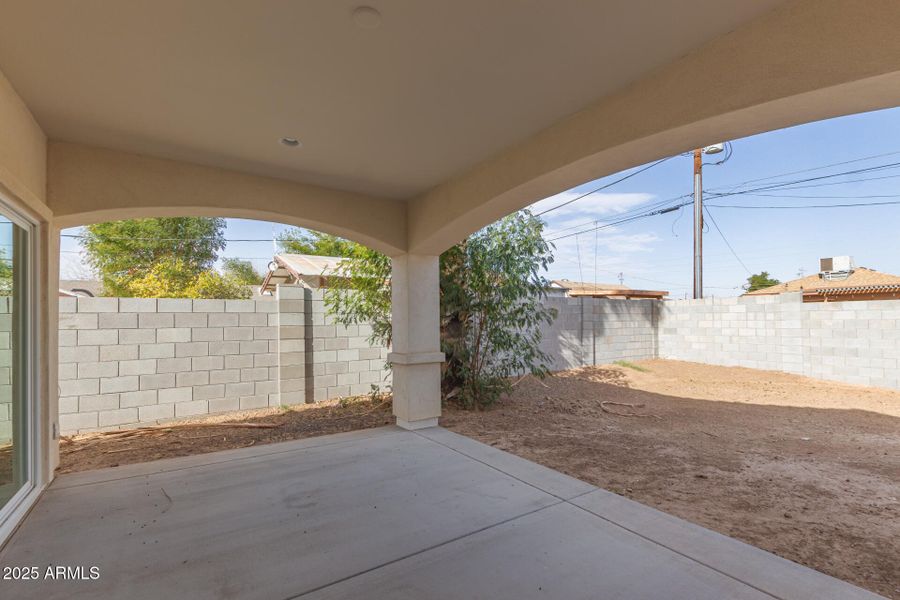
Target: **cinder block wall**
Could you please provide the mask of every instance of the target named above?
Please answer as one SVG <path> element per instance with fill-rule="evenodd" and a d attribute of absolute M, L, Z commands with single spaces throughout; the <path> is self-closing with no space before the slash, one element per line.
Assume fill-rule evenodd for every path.
<path fill-rule="evenodd" d="M 277 303 L 272 299 L 239 300 L 142 299 L 129 298 L 60 298 L 59 355 L 60 429 L 64 434 L 101 428 L 131 426 L 209 413 L 263 407 L 278 403 L 277 341 L 278 325 Z"/>
<path fill-rule="evenodd" d="M 109 428 L 123 428 L 203 414 L 316 401 L 368 393 L 373 385 L 390 386 L 390 373 L 385 368 L 387 349 L 368 345 L 369 325 L 340 326 L 326 313 L 322 291 L 280 286 L 276 297 L 247 300 L 201 300 L 90 298 L 60 299 L 60 427 L 63 434 Z M 852 383 L 900 389 L 900 301 L 803 303 L 800 294 L 773 296 L 675 301 L 628 300 L 551 297 L 544 302 L 559 312 L 555 321 L 544 329 L 541 347 L 550 357 L 552 370 L 659 357 L 713 364 L 775 370 Z M 9 432 L 9 303 L 0 298 L 0 443 Z"/>
<path fill-rule="evenodd" d="M 65 434 L 112 428 L 126 428 L 207 414 L 324 400 L 370 392 L 372 383 L 383 387 L 390 384 L 389 372 L 385 370 L 386 348 L 371 348 L 367 341 L 369 325 L 339 326 L 325 312 L 322 292 L 281 286 L 276 296 L 246 300 L 135 299 L 131 298 L 60 298 L 59 355 L 60 431 Z M 9 411 L 3 403 L 2 371 L 0 371 L 0 418 Z M 0 435 L 5 423 L 0 419 Z"/>
<path fill-rule="evenodd" d="M 651 300 L 630 300 L 618 299 L 549 297 L 544 300 L 545 305 L 557 310 L 558 316 L 552 324 L 544 328 L 541 347 L 552 359 L 551 370 L 561 370 L 583 366 L 609 363 L 618 360 L 637 360 L 657 357 L 657 338 L 656 329 L 658 302 Z"/>
<path fill-rule="evenodd" d="M 391 384 L 391 372 L 386 368 L 387 348 L 371 346 L 368 340 L 372 330 L 369 324 L 345 326 L 336 323 L 326 310 L 323 291 L 283 286 L 278 289 L 279 312 L 281 316 L 280 335 L 280 384 L 283 404 L 291 404 L 324 400 L 369 393 L 374 385 L 383 389 Z"/>
<path fill-rule="evenodd" d="M 900 302 L 887 300 L 820 303 L 803 303 L 801 293 L 766 296 L 678 301 L 662 303 L 659 318 L 659 357 L 713 364 L 783 371 L 817 378 L 871 386 L 900 389 Z"/>

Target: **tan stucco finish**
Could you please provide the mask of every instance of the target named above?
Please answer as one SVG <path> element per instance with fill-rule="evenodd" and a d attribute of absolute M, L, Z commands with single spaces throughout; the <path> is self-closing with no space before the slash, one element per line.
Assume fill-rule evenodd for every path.
<path fill-rule="evenodd" d="M 49 213 L 44 205 L 46 181 L 46 137 L 22 100 L 16 93 L 9 81 L 0 72 L 0 184 L 14 196 L 25 204 L 32 211 L 46 217 Z"/>
<path fill-rule="evenodd" d="M 39 290 L 33 309 L 39 332 L 37 342 L 38 358 L 37 372 L 39 399 L 38 411 L 41 417 L 39 424 L 40 439 L 46 458 L 40 465 L 39 485 L 49 482 L 58 460 L 58 444 L 52 437 L 52 429 L 58 415 L 57 374 L 57 341 L 58 237 L 50 222 L 51 214 L 45 203 L 46 193 L 46 137 L 28 109 L 2 73 L 0 73 L 0 195 L 16 209 L 36 222 L 37 268 L 35 274 L 39 282 Z"/>
<path fill-rule="evenodd" d="M 58 226 L 67 227 L 117 219 L 159 216 L 216 216 L 265 220 L 305 227 L 353 239 L 388 254 L 400 254 L 406 245 L 405 215 L 407 205 L 402 201 L 377 198 L 310 185 L 215 168 L 63 142 L 51 142 L 49 146 L 48 201 Z"/>

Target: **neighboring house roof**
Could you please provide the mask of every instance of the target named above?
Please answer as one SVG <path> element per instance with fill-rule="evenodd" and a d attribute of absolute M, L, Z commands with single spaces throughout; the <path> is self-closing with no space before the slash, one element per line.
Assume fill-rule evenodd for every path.
<path fill-rule="evenodd" d="M 103 290 L 103 286 L 102 282 L 95 280 L 60 280 L 59 285 L 60 291 L 72 296 L 83 296 L 98 297 L 102 295 Z"/>
<path fill-rule="evenodd" d="M 773 295 L 792 292 L 803 292 L 805 296 L 845 296 L 857 294 L 882 295 L 893 297 L 900 292 L 900 276 L 893 275 L 862 267 L 858 267 L 845 275 L 836 274 L 827 278 L 819 273 L 750 292 L 744 295 Z"/>
<path fill-rule="evenodd" d="M 339 257 L 293 254 L 281 254 L 275 256 L 260 288 L 258 293 L 273 292 L 278 284 L 298 284 L 316 288 L 324 286 L 328 276 L 336 273 L 339 265 L 344 259 Z"/>
<path fill-rule="evenodd" d="M 668 291 L 634 289 L 627 286 L 617 284 L 576 282 L 564 279 L 551 281 L 551 287 L 559 288 L 565 290 L 567 295 L 571 297 L 587 296 L 592 297 L 642 298 L 652 298 L 661 299 L 669 293 Z"/>

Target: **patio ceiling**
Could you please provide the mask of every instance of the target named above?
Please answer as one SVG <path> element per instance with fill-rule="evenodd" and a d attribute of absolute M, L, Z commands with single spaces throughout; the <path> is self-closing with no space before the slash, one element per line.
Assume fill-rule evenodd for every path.
<path fill-rule="evenodd" d="M 340 190 L 404 199 L 419 195 L 573 113 L 780 4 L 781 0 L 687 0 L 676 2 L 637 0 L 522 2 L 518 0 L 372 1 L 383 17 L 379 28 L 369 30 L 354 23 L 352 9 L 366 2 L 342 0 L 299 2 L 252 0 L 223 3 L 218 0 L 150 0 L 133 2 L 34 0 L 4 3 L 0 29 L 0 67 L 50 138 L 309 183 Z M 303 147 L 291 148 L 278 143 L 283 136 L 298 137 Z"/>

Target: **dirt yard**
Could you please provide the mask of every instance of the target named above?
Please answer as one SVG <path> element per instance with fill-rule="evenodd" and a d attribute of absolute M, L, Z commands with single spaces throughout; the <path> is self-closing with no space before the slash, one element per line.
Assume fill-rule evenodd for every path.
<path fill-rule="evenodd" d="M 528 376 L 515 385 L 512 393 L 490 410 L 475 413 L 447 407 L 440 422 L 445 427 L 749 543 L 894 599 L 900 599 L 900 393 L 814 380 L 780 373 L 656 360 L 637 363 L 643 371 L 616 365 L 558 373 L 542 382 Z M 70 472 L 373 427 L 392 423 L 388 402 L 359 399 L 283 409 L 266 409 L 139 431 L 75 437 L 62 445 L 60 472 Z"/>
<path fill-rule="evenodd" d="M 363 397 L 344 402 L 332 401 L 313 404 L 235 412 L 191 420 L 185 420 L 163 426 L 67 437 L 61 441 L 59 473 L 67 473 L 204 453 L 298 439 L 388 425 L 393 423 L 390 402 Z"/>

